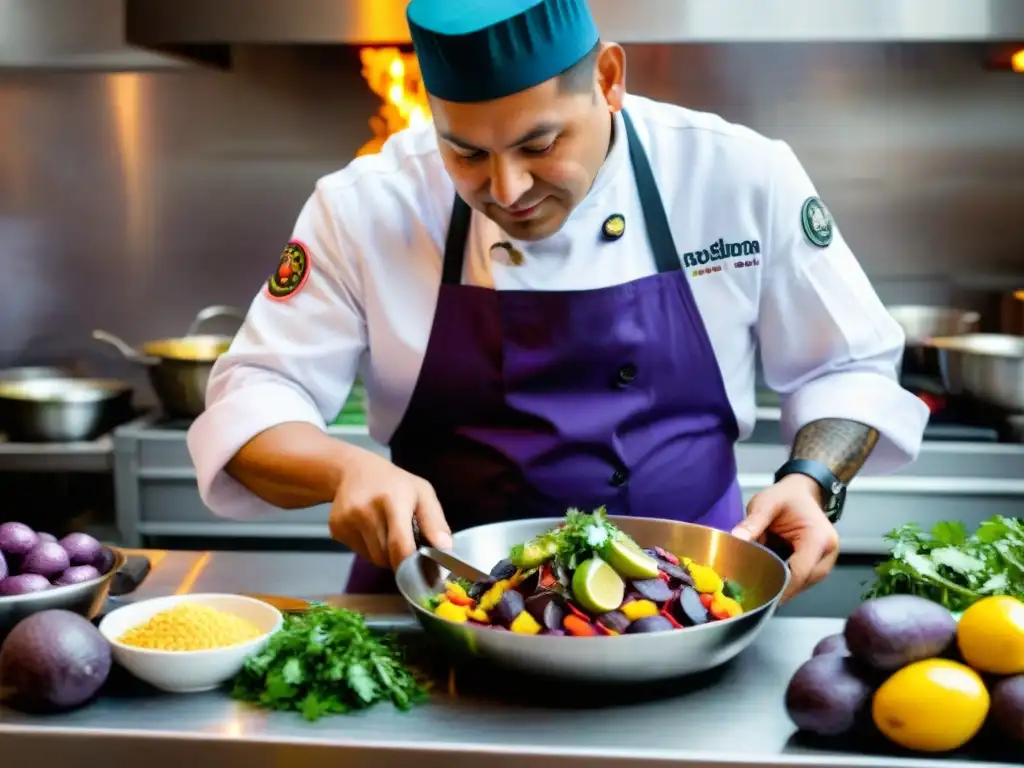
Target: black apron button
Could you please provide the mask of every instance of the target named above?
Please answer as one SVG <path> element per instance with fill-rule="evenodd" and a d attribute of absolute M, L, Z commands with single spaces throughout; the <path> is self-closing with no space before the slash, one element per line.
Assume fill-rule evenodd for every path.
<path fill-rule="evenodd" d="M 613 214 L 604 221 L 602 228 L 602 237 L 607 241 L 613 241 L 621 238 L 625 230 L 625 219 L 623 215 L 619 214 Z"/>
<path fill-rule="evenodd" d="M 619 383 L 623 385 L 631 383 L 637 377 L 637 368 L 635 364 L 630 363 L 624 365 L 619 369 L 617 378 Z"/>
<path fill-rule="evenodd" d="M 628 473 L 622 470 L 616 470 L 611 477 L 611 484 L 615 487 L 620 487 L 626 484 L 628 480 Z"/>

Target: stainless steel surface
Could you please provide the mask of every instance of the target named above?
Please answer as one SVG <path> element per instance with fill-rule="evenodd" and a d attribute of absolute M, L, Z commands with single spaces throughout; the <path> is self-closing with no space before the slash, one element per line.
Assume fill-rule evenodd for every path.
<path fill-rule="evenodd" d="M 25 366 L 21 367 L 0 369 L 0 382 L 17 381 L 21 381 L 35 379 L 48 379 L 64 377 L 69 377 L 73 375 L 73 371 L 68 368 L 64 368 L 48 366 Z"/>
<path fill-rule="evenodd" d="M 944 385 L 950 392 L 967 394 L 980 401 L 1016 413 L 1024 413 L 1024 337 L 1001 334 L 969 334 L 958 336 L 944 337 L 932 339 L 929 343 L 938 350 Z"/>
<path fill-rule="evenodd" d="M 8 285 L 0 302 L 0 367 L 80 359 L 94 375 L 123 378 L 135 386 L 140 404 L 156 404 L 144 369 L 110 355 L 88 336 L 91 328 L 108 328 L 136 340 L 160 338 L 170 329 L 184 329 L 200 307 L 220 302 L 247 307 L 272 270 L 316 179 L 345 165 L 372 135 L 367 122 L 381 104 L 362 79 L 357 51 L 330 46 L 299 49 L 243 46 L 234 52 L 232 73 L 197 71 L 109 75 L 0 72 L 0 200 L 1 264 L 17 264 L 18 288 Z M 933 303 L 976 309 L 963 284 L 989 280 L 1007 290 L 1024 285 L 1019 212 L 1024 204 L 1024 145 L 1019 137 L 1024 118 L 1024 78 L 983 71 L 971 46 L 753 44 L 628 45 L 630 91 L 719 114 L 791 143 L 886 303 Z M 817 3 L 804 17 L 831 23 Z M 295 3 L 296 19 L 308 3 Z"/>
<path fill-rule="evenodd" d="M 108 696 L 77 712 L 41 717 L 25 715 L 0 707 L 0 733 L 7 761 L 29 764 L 42 753 L 55 763 L 130 762 L 146 747 L 148 768 L 178 768 L 186 762 L 198 768 L 219 768 L 232 763 L 254 768 L 277 768 L 283 764 L 328 768 L 343 763 L 354 768 L 473 767 L 519 768 L 526 764 L 613 768 L 638 768 L 643 766 L 821 768 L 951 768 L 1000 765 L 944 757 L 915 759 L 864 754 L 810 749 L 798 742 L 783 709 L 783 691 L 793 672 L 810 654 L 818 639 L 841 630 L 841 620 L 773 618 L 752 645 L 706 687 L 680 685 L 675 694 L 637 702 L 590 703 L 585 709 L 550 706 L 542 695 L 533 704 L 510 706 L 469 695 L 455 675 L 454 688 L 437 686 L 429 703 L 404 714 L 384 705 L 355 717 L 328 718 L 310 725 L 295 714 L 262 712 L 234 702 L 220 692 L 191 696 Z M 154 570 L 132 597 L 138 599 L 177 592 L 274 591 L 313 597 L 332 579 L 345 555 L 247 553 L 148 551 Z M 392 598 L 350 596 L 351 604 L 372 615 L 388 615 L 395 610 Z M 723 738 L 722 722 L 742 722 L 740 737 Z"/>
<path fill-rule="evenodd" d="M 467 579 L 472 582 L 488 578 L 488 572 L 477 568 L 464 560 L 454 552 L 446 552 L 430 546 L 421 546 L 418 550 L 419 554 L 446 569 L 454 576 Z"/>
<path fill-rule="evenodd" d="M 887 307 L 890 314 L 902 328 L 906 336 L 906 347 L 902 367 L 903 375 L 923 375 L 937 379 L 941 377 L 938 355 L 935 349 L 926 345 L 927 340 L 934 337 L 963 334 L 977 331 L 981 318 L 978 312 L 953 308 L 919 305 L 903 305 Z"/>
<path fill-rule="evenodd" d="M 0 0 L 0 68 L 28 68 L 114 71 L 179 68 L 184 65 L 175 59 L 128 45 L 125 39 L 125 9 L 123 0 Z"/>
<path fill-rule="evenodd" d="M 711 669 L 737 656 L 752 642 L 772 616 L 790 577 L 785 563 L 763 547 L 704 526 L 647 518 L 615 516 L 608 518 L 645 547 L 657 546 L 712 567 L 720 576 L 737 581 L 746 592 L 745 614 L 728 620 L 671 632 L 588 638 L 525 636 L 445 621 L 423 607 L 425 600 L 444 589 L 433 563 L 416 551 L 396 570 L 397 587 L 426 631 L 457 653 L 477 657 L 515 669 L 549 674 L 565 679 L 604 682 L 648 682 Z M 533 519 L 480 526 L 455 533 L 452 548 L 461 558 L 485 571 L 507 556 L 511 548 L 551 529 L 559 519 Z"/>
<path fill-rule="evenodd" d="M 202 325 L 218 318 L 229 317 L 239 321 L 244 320 L 245 312 L 231 306 L 215 305 L 202 309 L 190 324 L 187 336 L 144 342 L 138 350 L 113 334 L 102 330 L 93 330 L 94 339 L 114 346 L 127 360 L 147 366 L 152 387 L 164 410 L 171 416 L 187 418 L 198 416 L 205 408 L 206 387 L 214 363 L 230 346 L 233 337 L 226 335 L 199 335 L 198 331 Z"/>
<path fill-rule="evenodd" d="M 110 571 L 99 578 L 83 583 L 49 589 L 45 591 L 23 595 L 0 597 L 0 638 L 4 637 L 19 621 L 35 613 L 45 610 L 57 609 L 72 611 L 91 619 L 99 613 L 106 601 L 112 579 L 119 569 L 123 567 L 126 561 L 125 555 L 116 548 L 111 548 L 115 558 L 114 564 Z"/>
<path fill-rule="evenodd" d="M 1024 38 L 1024 10 L 1016 0 L 818 0 L 760 0 L 755 5 L 743 0 L 635 0 L 627 4 L 617 0 L 589 0 L 599 26 L 607 38 L 630 43 L 724 42 L 741 41 L 986 41 Z M 156 47 L 219 43 L 288 43 L 311 44 L 394 43 L 410 41 L 404 15 L 408 0 L 306 0 L 302 4 L 280 0 L 127 0 L 128 38 L 135 43 Z"/>
<path fill-rule="evenodd" d="M 91 440 L 108 431 L 131 416 L 131 389 L 124 383 L 116 380 L 73 378 L 32 378 L 19 381 L 0 381 L 0 430 L 13 442 L 75 442 Z"/>

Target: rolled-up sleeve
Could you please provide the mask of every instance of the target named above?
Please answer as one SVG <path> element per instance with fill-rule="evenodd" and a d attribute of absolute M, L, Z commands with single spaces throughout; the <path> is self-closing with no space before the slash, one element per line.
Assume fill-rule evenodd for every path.
<path fill-rule="evenodd" d="M 366 328 L 360 300 L 359 270 L 354 257 L 343 245 L 328 193 L 320 183 L 297 219 L 292 240 L 300 242 L 308 253 L 307 276 L 299 289 L 285 298 L 272 298 L 265 286 L 253 301 L 243 324 L 227 353 L 218 359 L 212 371 L 207 390 L 206 409 L 195 421 L 188 432 L 188 447 L 196 470 L 201 499 L 218 515 L 228 518 L 246 518 L 275 510 L 225 473 L 224 467 L 247 442 L 270 427 L 289 422 L 305 422 L 323 429 L 338 414 L 354 383 L 360 357 L 366 346 Z M 277 266 L 268 259 L 268 273 Z"/>
<path fill-rule="evenodd" d="M 885 309 L 835 223 L 832 242 L 823 248 L 812 243 L 803 230 L 801 211 L 806 200 L 817 195 L 814 185 L 788 145 L 775 141 L 768 204 L 767 248 L 759 306 L 758 335 L 766 383 L 782 396 L 782 429 L 785 440 L 791 442 L 801 427 L 817 420 L 829 418 L 854 420 L 877 429 L 881 440 L 862 470 L 863 474 L 889 474 L 915 460 L 919 452 L 929 413 L 925 404 L 899 384 L 898 373 L 906 341 L 902 330 Z"/>

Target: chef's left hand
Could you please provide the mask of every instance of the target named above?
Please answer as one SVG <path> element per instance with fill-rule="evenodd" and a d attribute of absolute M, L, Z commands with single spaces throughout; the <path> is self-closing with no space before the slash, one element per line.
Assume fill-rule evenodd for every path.
<path fill-rule="evenodd" d="M 748 504 L 746 519 L 733 530 L 734 535 L 749 540 L 761 540 L 767 532 L 771 532 L 787 542 L 794 550 L 788 561 L 791 577 L 788 588 L 783 598 L 784 602 L 823 580 L 834 567 L 839 551 L 839 541 L 837 532 L 822 510 L 821 490 L 815 481 L 805 475 L 793 474 L 785 477 L 753 497 Z"/>

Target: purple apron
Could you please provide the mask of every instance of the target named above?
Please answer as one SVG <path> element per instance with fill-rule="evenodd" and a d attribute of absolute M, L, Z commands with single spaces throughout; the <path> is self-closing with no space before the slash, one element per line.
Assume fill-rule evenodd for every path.
<path fill-rule="evenodd" d="M 589 511 L 603 504 L 612 515 L 632 515 L 698 522 L 728 531 L 744 517 L 734 452 L 738 429 L 718 365 L 676 248 L 650 164 L 628 114 L 623 112 L 630 157 L 657 274 L 614 287 L 575 291 L 501 291 L 460 284 L 472 208 L 456 197 L 445 249 L 442 282 L 425 357 L 408 409 L 390 444 L 393 463 L 432 483 L 452 530 L 520 518 L 562 516 L 570 506 Z M 347 586 L 348 593 L 381 593 L 395 590 L 392 572 L 357 558 Z M 605 240 L 595 231 L 595 247 L 618 248 L 620 240 Z"/>

